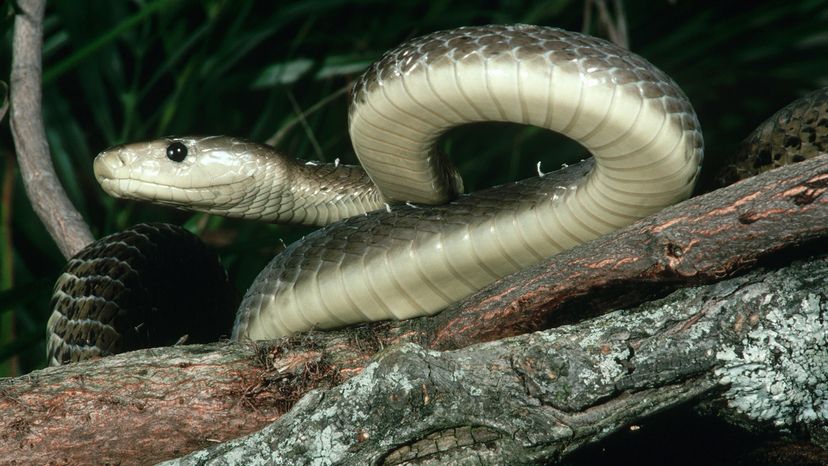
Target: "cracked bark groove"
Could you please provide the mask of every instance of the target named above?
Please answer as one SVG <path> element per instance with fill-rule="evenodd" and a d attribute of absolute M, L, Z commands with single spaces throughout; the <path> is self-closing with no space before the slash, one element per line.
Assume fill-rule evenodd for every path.
<path fill-rule="evenodd" d="M 360 373 L 377 352 L 395 344 L 410 349 L 412 344 L 431 350 L 452 350 L 547 328 L 622 307 L 629 308 L 681 286 L 707 283 L 742 272 L 763 262 L 787 261 L 792 252 L 826 252 L 828 241 L 828 157 L 823 156 L 767 173 L 674 206 L 618 232 L 563 253 L 544 264 L 510 276 L 436 316 L 403 322 L 388 322 L 329 332 L 314 332 L 274 342 L 251 344 L 220 344 L 147 350 L 75 365 L 41 370 L 0 384 L 0 458 L 24 463 L 54 461 L 75 463 L 94 460 L 143 463 L 170 458 L 255 431 L 284 414 L 295 401 L 314 388 L 328 389 Z M 616 415 L 602 411 L 598 418 Z"/>

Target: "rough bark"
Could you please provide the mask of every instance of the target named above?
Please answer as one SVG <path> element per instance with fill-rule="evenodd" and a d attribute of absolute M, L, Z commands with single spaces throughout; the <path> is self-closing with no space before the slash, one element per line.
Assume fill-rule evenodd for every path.
<path fill-rule="evenodd" d="M 622 310 L 578 324 L 445 352 L 430 351 L 414 344 L 398 345 L 382 353 L 357 376 L 331 390 L 310 392 L 286 415 L 255 434 L 192 454 L 171 464 L 434 464 L 485 464 L 546 463 L 604 437 L 639 418 L 704 397 L 716 397 L 724 401 L 720 408 L 753 428 L 768 426 L 825 442 L 828 395 L 828 346 L 825 341 L 828 323 L 822 318 L 828 307 L 824 284 L 828 281 L 828 260 L 822 258 L 767 273 L 753 273 L 716 284 L 680 290 L 665 298 L 628 310 Z"/>
<path fill-rule="evenodd" d="M 828 251 L 828 156 L 823 156 L 764 174 L 678 204 L 623 229 L 582 246 L 562 253 L 547 262 L 512 275 L 479 292 L 430 320 L 413 321 L 403 332 L 421 332 L 428 348 L 455 349 L 474 342 L 488 341 L 578 320 L 613 307 L 631 306 L 681 286 L 708 283 L 737 274 L 768 261 L 784 260 L 803 251 Z"/>
<path fill-rule="evenodd" d="M 285 411 L 285 405 L 271 396 L 268 403 L 260 403 L 256 391 L 264 371 L 258 363 L 255 345 L 217 343 L 209 346 L 181 346 L 121 355 L 96 361 L 57 367 L 12 379 L 0 380 L 0 464 L 76 464 L 111 463 L 140 464 L 171 457 L 245 434 L 272 421 Z"/>
<path fill-rule="evenodd" d="M 41 64 L 42 22 L 46 0 L 17 0 L 19 11 L 15 14 L 11 79 L 11 117 L 10 122 L 19 165 L 25 189 L 35 211 L 65 257 L 69 259 L 94 239 L 87 225 L 69 200 L 59 181 L 51 160 L 42 119 L 41 108 L 42 95 L 41 86 Z"/>
<path fill-rule="evenodd" d="M 377 352 L 392 345 L 411 343 L 430 350 L 448 350 L 547 328 L 553 324 L 646 300 L 646 293 L 666 294 L 668 288 L 714 280 L 766 261 L 806 250 L 827 252 L 828 240 L 828 158 L 824 156 L 769 173 L 678 205 L 621 231 L 556 256 L 547 263 L 504 280 L 435 317 L 403 322 L 383 323 L 329 332 L 316 332 L 278 341 L 248 346 L 227 345 L 169 348 L 138 352 L 69 367 L 48 369 L 2 383 L 0 390 L 0 457 L 34 459 L 63 458 L 77 463 L 88 457 L 92 444 L 96 460 L 143 462 L 173 457 L 204 446 L 208 439 L 221 440 L 255 431 L 281 415 L 310 389 L 328 389 L 359 373 Z M 141 451 L 142 456 L 132 456 L 149 436 L 135 425 L 152 426 L 152 437 L 165 440 Z M 226 357 L 234 362 L 214 363 Z"/>

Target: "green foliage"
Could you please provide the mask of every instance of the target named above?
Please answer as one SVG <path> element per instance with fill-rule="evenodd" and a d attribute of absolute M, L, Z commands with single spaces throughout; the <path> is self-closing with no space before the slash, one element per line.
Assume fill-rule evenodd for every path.
<path fill-rule="evenodd" d="M 476 24 L 525 22 L 581 30 L 584 3 L 570 0 L 457 2 L 303 0 L 290 2 L 182 1 L 53 0 L 47 10 L 44 47 L 44 116 L 57 171 L 70 197 L 99 237 L 142 221 L 168 221 L 187 225 L 215 244 L 239 289 L 243 291 L 282 243 L 295 240 L 308 230 L 211 218 L 110 199 L 96 186 L 91 169 L 92 156 L 110 145 L 171 134 L 229 134 L 265 141 L 278 134 L 278 148 L 302 158 L 354 162 L 346 129 L 347 87 L 369 63 L 406 38 L 436 30 Z M 627 2 L 626 11 L 631 48 L 667 72 L 683 87 L 698 111 L 708 146 L 706 164 L 716 166 L 754 126 L 786 103 L 812 89 L 828 84 L 828 1 L 707 2 L 669 1 Z M 27 372 L 43 364 L 45 325 L 51 284 L 65 262 L 28 204 L 19 175 L 15 173 L 11 200 L 4 199 L 0 209 L 11 213 L 11 245 L 0 244 L 0 262 L 9 264 L 0 292 L 0 360 L 16 362 L 1 369 L 0 376 Z M 467 188 L 474 189 L 533 175 L 538 160 L 547 168 L 584 156 L 581 147 L 531 127 L 480 125 L 452 131 L 442 144 L 465 175 Z M 3 76 L 9 76 L 12 12 L 8 5 L 2 18 L 0 60 Z M 5 120 L 0 145 L 4 159 L 14 152 Z M 321 102 L 317 110 L 295 125 L 296 114 Z M 593 18 L 591 34 L 605 35 Z M 3 174 L 13 165 L 2 164 Z"/>

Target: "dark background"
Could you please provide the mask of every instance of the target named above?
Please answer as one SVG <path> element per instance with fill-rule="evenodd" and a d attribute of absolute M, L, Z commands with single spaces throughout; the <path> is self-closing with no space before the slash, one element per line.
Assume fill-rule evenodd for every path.
<path fill-rule="evenodd" d="M 173 134 L 228 134 L 264 141 L 279 134 L 277 148 L 302 158 L 354 162 L 346 129 L 347 86 L 380 54 L 408 38 L 436 30 L 476 24 L 521 22 L 584 30 L 585 5 L 581 0 L 459 2 L 306 0 L 293 2 L 56 0 L 49 2 L 45 23 L 44 64 L 44 110 L 46 130 L 57 170 L 71 199 L 99 237 L 143 221 L 167 221 L 186 225 L 218 249 L 238 290 L 243 291 L 280 246 L 280 238 L 289 244 L 308 230 L 226 220 L 111 199 L 103 194 L 92 177 L 91 160 L 98 151 L 115 144 Z M 712 171 L 759 122 L 790 101 L 828 83 L 828 1 L 762 1 L 742 2 L 664 0 L 623 3 L 631 48 L 671 75 L 683 88 L 698 112 L 706 140 L 706 173 Z M 2 199 L 0 210 L 0 377 L 26 373 L 44 365 L 44 330 L 52 284 L 65 261 L 28 204 L 13 155 L 7 118 L 0 129 Z M 548 168 L 583 157 L 584 151 L 575 144 L 536 128 L 485 124 L 454 130 L 441 143 L 462 171 L 468 191 L 532 175 L 539 160 Z M 8 2 L 1 6 L 0 79 L 8 83 L 13 6 Z M 633 433 L 627 433 L 579 458 L 609 458 L 613 448 L 644 448 Z M 675 425 L 654 420 L 639 432 L 676 429 L 675 436 L 711 431 L 709 423 Z M 658 457 L 675 465 L 707 453 L 704 444 Z M 585 32 L 607 37 L 593 8 L 593 20 Z M 296 114 L 319 105 L 318 109 L 296 125 Z"/>

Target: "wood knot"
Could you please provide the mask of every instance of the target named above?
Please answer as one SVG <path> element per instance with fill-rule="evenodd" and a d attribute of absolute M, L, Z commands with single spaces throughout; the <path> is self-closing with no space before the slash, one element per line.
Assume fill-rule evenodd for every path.
<path fill-rule="evenodd" d="M 674 243 L 668 243 L 666 249 L 666 254 L 670 257 L 677 258 L 681 258 L 684 253 L 682 247 Z"/>
<path fill-rule="evenodd" d="M 750 211 L 742 213 L 738 216 L 738 221 L 742 224 L 751 224 L 759 220 L 759 215 L 755 212 Z"/>

